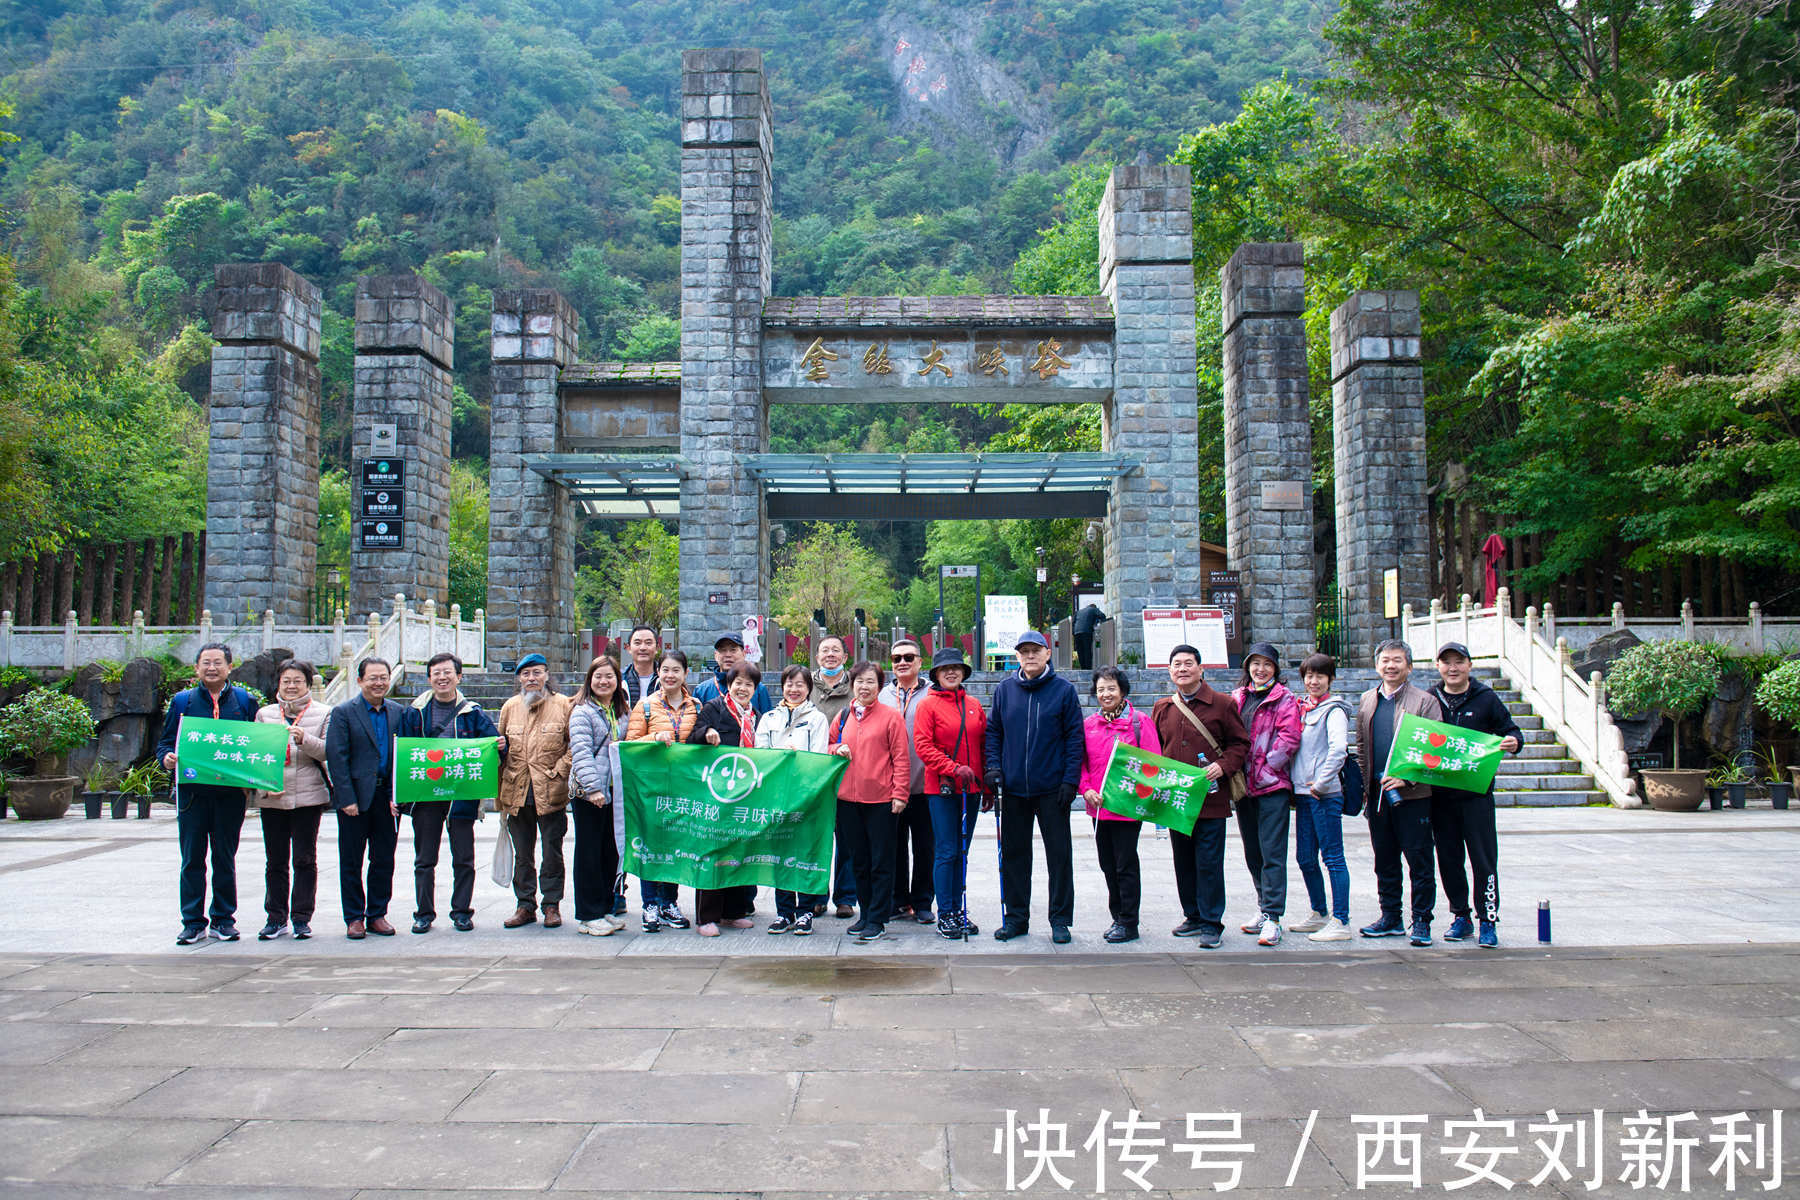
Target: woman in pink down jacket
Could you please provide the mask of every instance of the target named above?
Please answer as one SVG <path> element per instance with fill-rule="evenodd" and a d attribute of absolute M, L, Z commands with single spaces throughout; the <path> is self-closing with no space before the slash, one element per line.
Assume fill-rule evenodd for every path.
<path fill-rule="evenodd" d="M 1100 710 L 1084 719 L 1084 758 L 1078 786 L 1094 828 L 1099 861 L 1107 883 L 1112 925 L 1103 937 L 1111 944 L 1137 939 L 1141 888 L 1137 845 L 1142 822 L 1109 811 L 1098 805 L 1104 776 L 1115 742 L 1160 755 L 1160 741 L 1150 714 L 1135 709 L 1128 701 L 1129 679 L 1115 667 L 1103 667 L 1094 671 L 1092 689 Z"/>
<path fill-rule="evenodd" d="M 1259 896 L 1259 915 L 1240 926 L 1243 932 L 1257 934 L 1259 945 L 1272 946 L 1280 943 L 1286 898 L 1289 816 L 1292 794 L 1289 767 L 1302 739 L 1303 721 L 1296 697 L 1280 682 L 1279 652 L 1269 643 L 1256 643 L 1245 653 L 1242 684 L 1231 695 L 1252 742 L 1243 773 L 1247 793 L 1236 809 L 1248 867 Z"/>

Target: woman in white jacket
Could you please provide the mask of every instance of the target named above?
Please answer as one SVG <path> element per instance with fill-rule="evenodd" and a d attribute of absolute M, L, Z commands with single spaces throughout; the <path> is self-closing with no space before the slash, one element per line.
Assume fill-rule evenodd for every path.
<path fill-rule="evenodd" d="M 1336 664 L 1331 656 L 1315 652 L 1300 664 L 1305 695 L 1300 699 L 1303 727 L 1301 744 L 1290 766 L 1296 806 L 1296 856 L 1313 910 L 1308 920 L 1290 927 L 1296 932 L 1310 932 L 1310 940 L 1322 942 L 1351 940 L 1352 933 L 1348 925 L 1349 878 L 1344 855 L 1342 830 L 1343 798 L 1339 775 L 1347 754 L 1350 711 L 1343 701 L 1331 696 Z M 1331 915 L 1326 914 L 1325 875 L 1330 877 Z"/>
<path fill-rule="evenodd" d="M 784 669 L 781 675 L 781 703 L 760 718 L 756 728 L 756 743 L 759 748 L 829 753 L 829 724 L 825 716 L 811 701 L 813 678 L 808 667 L 795 664 Z M 813 907 L 825 903 L 825 894 L 802 894 L 776 889 L 777 919 L 766 929 L 769 934 L 792 933 L 801 937 L 813 933 Z"/>
<path fill-rule="evenodd" d="M 254 716 L 257 722 L 288 725 L 289 735 L 282 791 L 255 793 L 266 854 L 265 887 L 266 924 L 257 935 L 264 942 L 283 935 L 291 919 L 295 940 L 309 939 L 317 889 L 317 836 L 322 815 L 330 797 L 325 771 L 325 734 L 331 706 L 313 700 L 311 689 L 316 672 L 309 662 L 290 659 L 277 670 L 277 702 L 261 707 Z"/>

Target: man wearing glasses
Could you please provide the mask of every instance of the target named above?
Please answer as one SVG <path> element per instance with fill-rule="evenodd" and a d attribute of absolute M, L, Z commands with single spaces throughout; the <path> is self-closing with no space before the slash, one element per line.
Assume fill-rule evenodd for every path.
<path fill-rule="evenodd" d="M 921 925 L 933 925 L 933 877 L 934 845 L 928 798 L 924 793 L 924 767 L 913 741 L 917 708 L 931 687 L 920 675 L 923 654 L 918 643 L 905 639 L 894 644 L 891 651 L 891 682 L 879 693 L 879 702 L 902 713 L 905 720 L 911 767 L 909 803 L 899 818 L 896 834 L 896 868 L 894 878 L 894 902 L 896 919 L 902 919 L 910 912 L 911 919 Z"/>

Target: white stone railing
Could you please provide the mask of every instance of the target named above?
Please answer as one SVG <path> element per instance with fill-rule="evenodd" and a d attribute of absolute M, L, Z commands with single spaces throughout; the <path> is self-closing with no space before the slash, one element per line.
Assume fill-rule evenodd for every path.
<path fill-rule="evenodd" d="M 459 605 L 452 605 L 449 620 L 438 619 L 434 602 L 427 600 L 419 610 L 410 609 L 403 594 L 396 593 L 392 612 L 384 619 L 370 612 L 365 628 L 367 634 L 359 643 L 342 643 L 337 657 L 339 671 L 321 695 L 326 703 L 336 703 L 348 698 L 354 685 L 356 662 L 371 656 L 384 658 L 392 664 L 392 682 L 398 685 L 412 669 L 423 670 L 424 664 L 435 654 L 446 652 L 455 653 L 468 669 L 484 667 L 485 611 L 477 610 L 475 623 L 462 623 Z"/>
<path fill-rule="evenodd" d="M 1606 634 L 1627 629 L 1644 641 L 1678 640 L 1719 643 L 1739 653 L 1757 654 L 1772 650 L 1800 650 L 1800 618 L 1765 618 L 1759 603 L 1751 602 L 1745 618 L 1702 618 L 1695 615 L 1692 603 L 1684 601 L 1680 617 L 1628 617 L 1621 603 L 1614 602 L 1610 615 L 1598 617 L 1559 618 L 1550 602 L 1545 604 L 1540 614 L 1540 629 L 1549 643 L 1564 638 L 1573 649 L 1580 650 Z"/>
<path fill-rule="evenodd" d="M 1582 681 L 1572 669 L 1568 639 L 1548 640 L 1536 608 L 1528 608 L 1522 623 L 1510 617 L 1508 590 L 1500 588 L 1495 609 L 1476 609 L 1466 594 L 1459 610 L 1448 612 L 1434 599 L 1428 616 L 1415 618 L 1409 605 L 1403 608 L 1402 633 L 1418 654 L 1429 655 L 1445 642 L 1459 641 L 1467 645 L 1473 659 L 1494 661 L 1595 781 L 1596 786 L 1619 808 L 1641 808 L 1643 801 L 1632 778 L 1622 736 L 1605 703 L 1605 685 L 1599 671 Z"/>

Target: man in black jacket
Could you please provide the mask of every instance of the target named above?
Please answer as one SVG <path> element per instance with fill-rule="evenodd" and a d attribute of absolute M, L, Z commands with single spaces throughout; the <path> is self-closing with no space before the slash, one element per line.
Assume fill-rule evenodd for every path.
<path fill-rule="evenodd" d="M 347 938 L 358 941 L 371 932 L 385 937 L 395 932 L 385 917 L 391 896 L 398 828 L 398 808 L 393 801 L 392 778 L 395 737 L 400 735 L 406 708 L 386 697 L 392 668 L 385 660 L 373 657 L 362 660 L 357 667 L 359 694 L 333 708 L 326 731 L 327 760 L 333 807 L 338 814 L 340 885 Z M 367 890 L 362 868 L 367 851 Z"/>
<path fill-rule="evenodd" d="M 1443 935 L 1446 942 L 1463 941 L 1473 932 L 1469 883 L 1464 871 L 1465 854 L 1474 874 L 1480 909 L 1478 944 L 1484 948 L 1497 947 L 1496 923 L 1498 919 L 1497 836 L 1493 785 L 1484 794 L 1437 786 L 1431 802 L 1431 825 L 1443 891 L 1454 919 Z M 1452 641 L 1439 650 L 1436 662 L 1441 681 L 1433 690 L 1447 724 L 1502 737 L 1502 751 L 1516 754 L 1522 743 L 1522 734 L 1505 703 L 1490 687 L 1471 677 L 1471 661 L 1466 645 Z"/>

